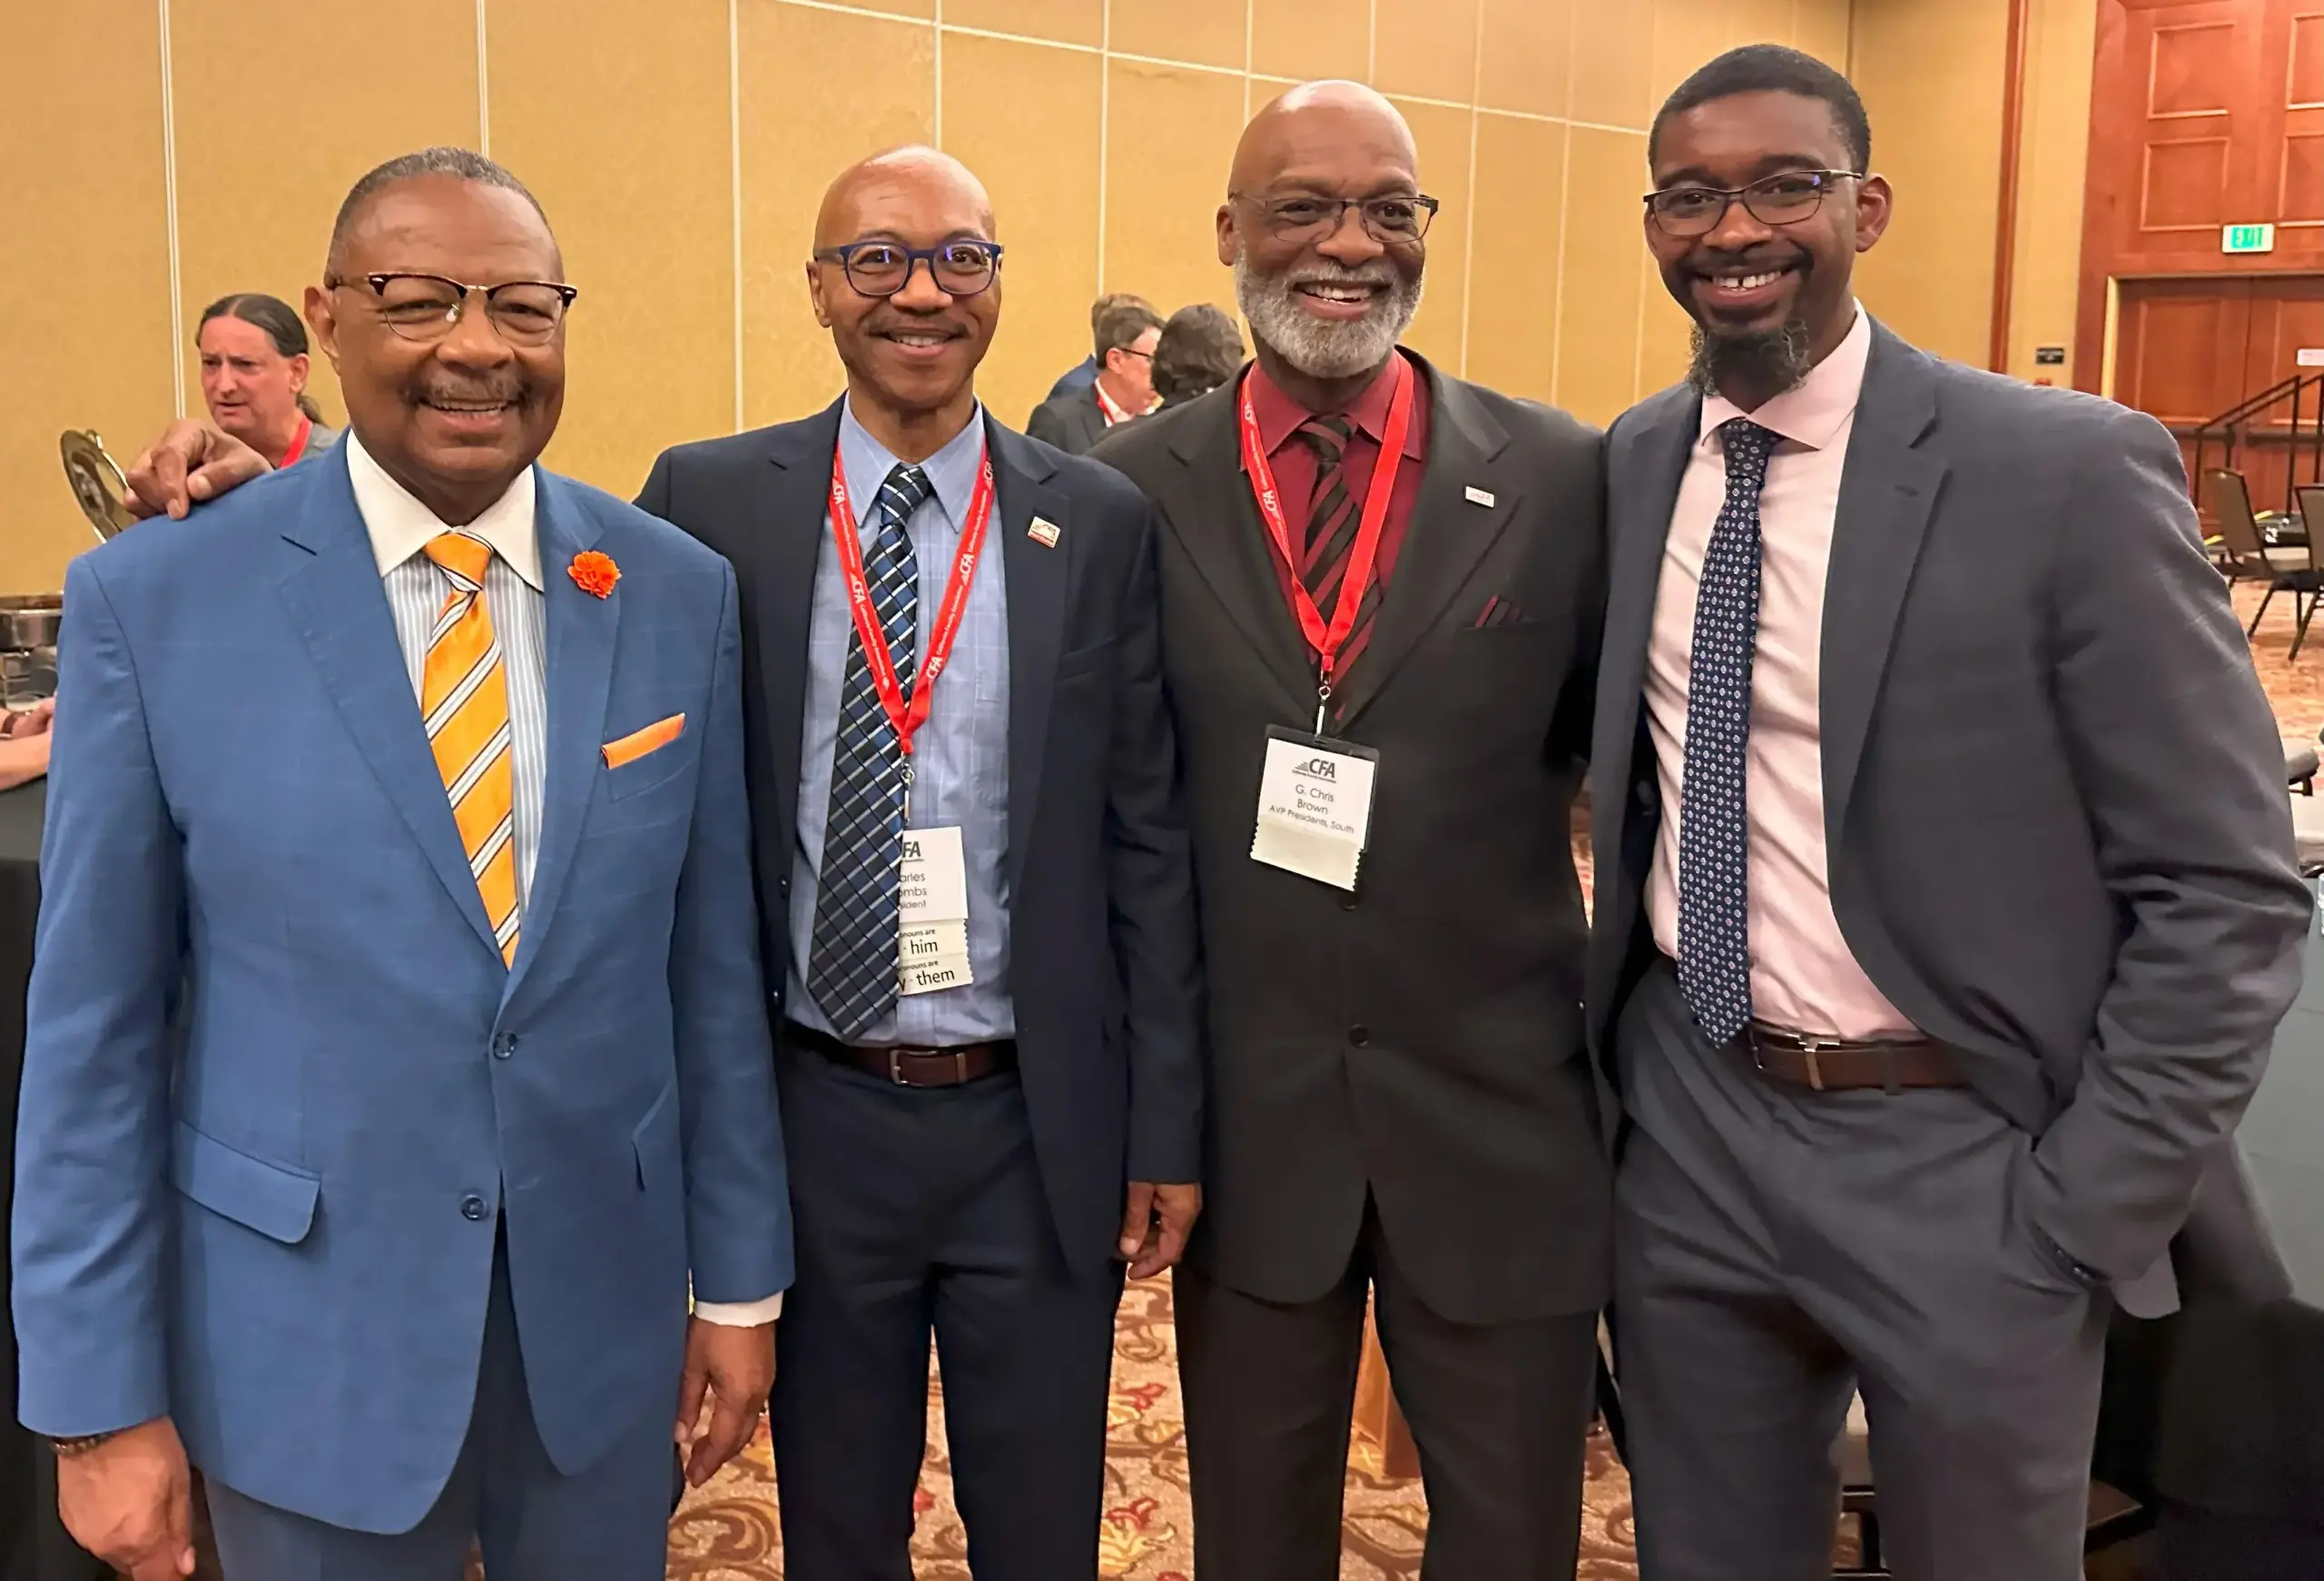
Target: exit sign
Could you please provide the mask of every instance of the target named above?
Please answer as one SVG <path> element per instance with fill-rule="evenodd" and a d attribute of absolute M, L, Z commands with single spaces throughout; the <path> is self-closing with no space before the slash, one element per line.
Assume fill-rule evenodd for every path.
<path fill-rule="evenodd" d="M 2275 227 L 2273 223 L 2230 224 L 2222 229 L 2222 251 L 2229 254 L 2272 252 L 2275 245 Z"/>

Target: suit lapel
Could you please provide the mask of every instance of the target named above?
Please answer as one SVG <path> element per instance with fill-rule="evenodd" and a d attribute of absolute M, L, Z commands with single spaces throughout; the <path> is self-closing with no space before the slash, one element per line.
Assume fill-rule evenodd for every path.
<path fill-rule="evenodd" d="M 1029 848 L 1058 663 L 1062 652 L 1074 539 L 1067 497 L 1047 483 L 1055 469 L 1040 448 L 987 417 L 987 440 L 995 472 L 996 501 L 990 531 L 998 533 L 1005 582 L 1009 674 L 1009 817 L 1008 873 L 1011 892 L 1020 892 L 1022 867 Z M 1029 535 L 1036 515 L 1061 530 L 1057 545 L 1047 547 Z"/>
<path fill-rule="evenodd" d="M 1607 771 L 1593 798 L 1593 810 L 1604 805 L 1601 796 L 1619 801 L 1627 786 L 1631 751 L 1641 709 L 1646 664 L 1665 546 L 1673 510 L 1700 422 L 1700 399 L 1690 392 L 1674 392 L 1641 421 L 1635 436 L 1613 459 L 1618 470 L 1610 478 L 1610 561 L 1608 606 L 1601 651 L 1592 757 L 1593 769 Z"/>
<path fill-rule="evenodd" d="M 603 600 L 583 591 L 565 571 L 576 555 L 596 544 L 603 525 L 579 496 L 546 472 L 537 474 L 536 530 L 542 570 L 546 634 L 547 740 L 541 833 L 510 990 L 537 955 L 569 876 L 591 794 L 596 782 L 623 595 L 618 588 Z"/>
<path fill-rule="evenodd" d="M 1188 405 L 1170 447 L 1184 466 L 1165 513 L 1166 526 L 1304 722 L 1312 719 L 1315 697 L 1315 669 L 1285 601 L 1275 560 L 1241 459 L 1236 419 L 1239 378 Z"/>
<path fill-rule="evenodd" d="M 355 503 L 343 449 L 318 461 L 305 511 L 284 537 L 297 553 L 277 589 L 357 745 L 455 903 L 487 948 L 497 949 L 424 728 L 367 529 Z"/>
<path fill-rule="evenodd" d="M 1433 408 L 1423 480 L 1393 574 L 1388 579 L 1372 638 L 1347 675 L 1336 717 L 1344 726 L 1353 722 L 1437 623 L 1448 603 L 1471 576 L 1512 520 L 1520 499 L 1515 480 L 1495 463 L 1509 443 L 1506 433 L 1462 384 L 1437 373 L 1413 354 Z M 1490 506 L 1470 497 L 1472 487 L 1492 497 Z"/>
<path fill-rule="evenodd" d="M 818 559 L 829 525 L 829 490 L 844 398 L 816 417 L 773 431 L 768 483 L 747 502 L 756 525 L 755 590 L 768 732 L 783 859 L 788 860 L 795 836 L 798 794 L 802 778 L 801 745 L 809 675 L 809 648 Z"/>
<path fill-rule="evenodd" d="M 1820 728 L 1827 840 L 1836 844 L 1845 825 L 1852 790 L 1905 594 L 1947 466 L 1915 447 L 1936 417 L 1934 382 L 1925 358 L 1875 323 L 1875 337 L 1842 478 L 1827 572 L 1820 654 Z"/>

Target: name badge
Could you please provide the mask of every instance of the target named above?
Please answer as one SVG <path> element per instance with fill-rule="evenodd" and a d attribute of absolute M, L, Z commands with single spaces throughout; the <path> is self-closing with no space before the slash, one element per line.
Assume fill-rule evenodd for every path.
<path fill-rule="evenodd" d="M 1270 727 L 1263 768 L 1251 855 L 1257 861 L 1350 891 L 1356 888 L 1361 863 L 1368 840 L 1377 751 L 1354 743 Z"/>
<path fill-rule="evenodd" d="M 963 987 L 973 982 L 966 935 L 968 908 L 961 831 L 958 826 L 908 830 L 903 833 L 900 870 L 899 992 L 903 997 Z"/>

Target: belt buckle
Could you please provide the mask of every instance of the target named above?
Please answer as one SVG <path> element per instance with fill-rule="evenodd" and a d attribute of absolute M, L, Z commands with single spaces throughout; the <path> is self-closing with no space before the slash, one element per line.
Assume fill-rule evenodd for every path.
<path fill-rule="evenodd" d="M 888 1052 L 888 1073 L 892 1085 L 902 1086 L 909 1085 L 903 1075 L 901 1062 L 905 1050 L 901 1045 L 891 1046 Z"/>
<path fill-rule="evenodd" d="M 1797 1039 L 1807 1067 L 1810 1089 L 1819 1093 L 1825 1090 L 1818 1060 L 1818 1054 L 1831 1044 L 1813 1034 L 1801 1034 Z"/>
<path fill-rule="evenodd" d="M 965 1085 L 969 1079 L 968 1071 L 968 1060 L 969 1049 L 965 1046 L 955 1048 L 952 1052 L 955 1074 L 955 1085 Z"/>

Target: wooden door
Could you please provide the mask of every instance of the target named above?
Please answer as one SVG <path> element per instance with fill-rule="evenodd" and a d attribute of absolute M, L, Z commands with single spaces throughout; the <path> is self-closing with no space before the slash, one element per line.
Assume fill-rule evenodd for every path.
<path fill-rule="evenodd" d="M 2122 281 L 2114 390 L 2115 398 L 2155 416 L 2180 437 L 2191 479 L 2199 464 L 2192 432 L 2202 424 L 2296 373 L 2324 373 L 2324 368 L 2299 368 L 2300 350 L 2324 351 L 2324 275 L 2267 277 L 2242 275 Z M 2317 481 L 2313 445 L 2291 447 L 2293 407 L 2287 401 L 2261 414 L 2233 460 L 2245 475 L 2257 509 L 2285 509 L 2291 483 Z M 2312 436 L 2322 394 L 2310 389 L 2298 413 L 2300 432 Z M 2208 446 L 2202 465 L 2223 465 L 2221 446 Z"/>
<path fill-rule="evenodd" d="M 2100 388 L 2108 283 L 2137 277 L 2185 274 L 2270 276 L 2324 270 L 2324 0 L 2099 0 L 2074 383 L 2086 390 Z M 2226 256 L 2221 249 L 2223 226 L 2260 222 L 2277 226 L 2274 251 Z"/>

